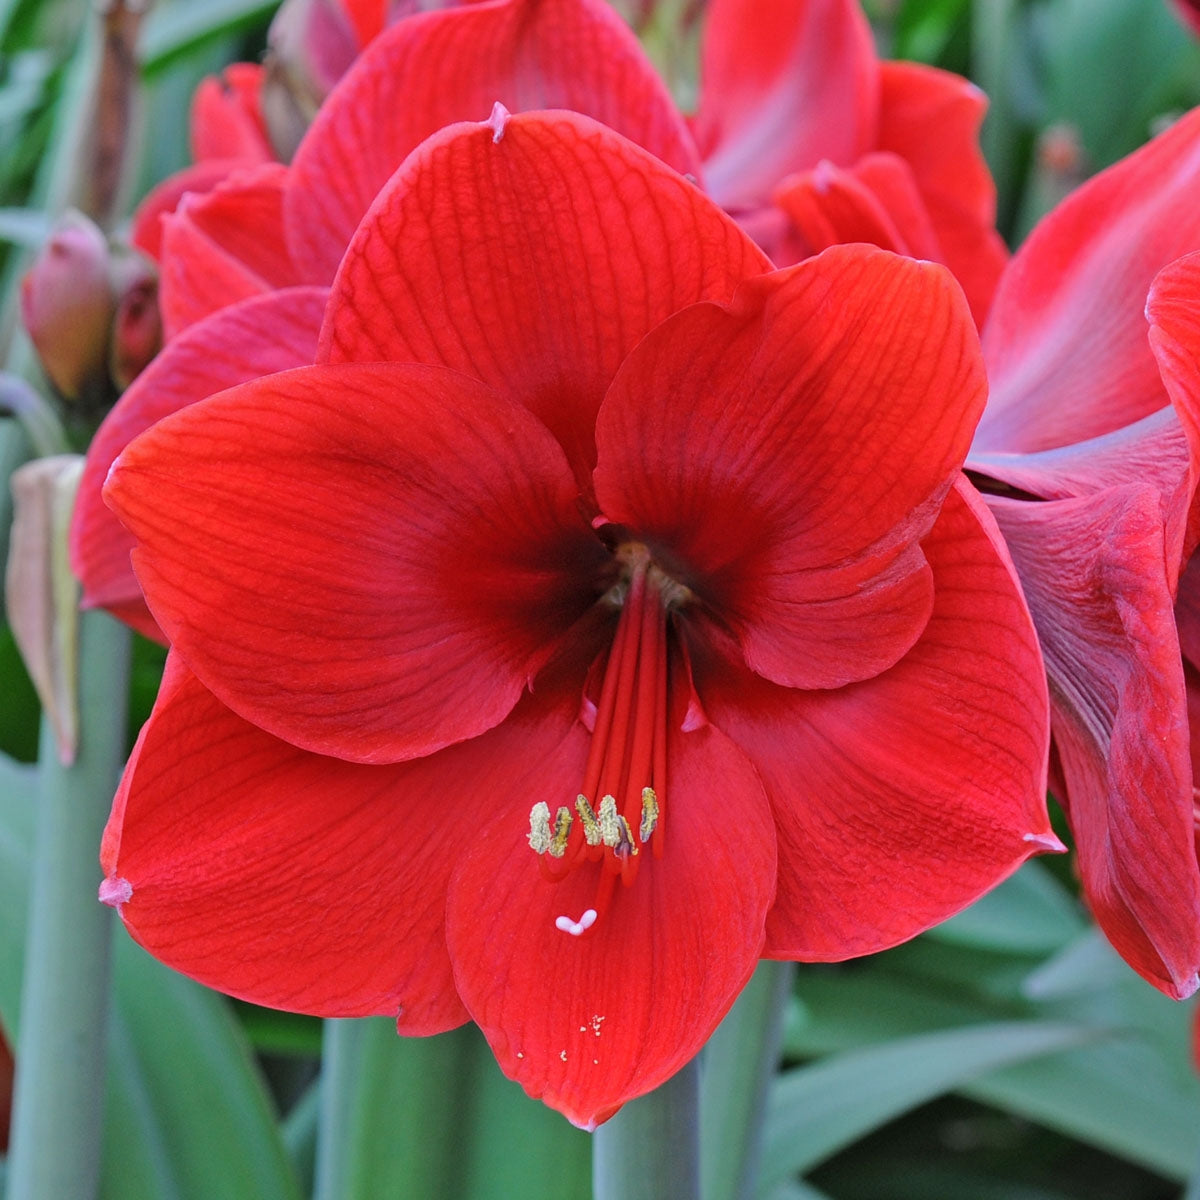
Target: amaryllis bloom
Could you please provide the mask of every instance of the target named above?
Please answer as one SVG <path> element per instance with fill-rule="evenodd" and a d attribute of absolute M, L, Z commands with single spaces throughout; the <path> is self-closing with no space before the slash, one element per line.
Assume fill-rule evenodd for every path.
<path fill-rule="evenodd" d="M 1115 947 L 1136 970 L 1169 995 L 1185 997 L 1200 983 L 1200 881 L 1195 852 L 1193 786 L 1184 677 L 1173 607 L 1180 568 L 1195 545 L 1196 415 L 1200 408 L 1200 255 L 1184 253 L 1200 248 L 1200 113 L 1197 109 L 1145 147 L 1087 183 L 1044 219 L 1018 253 L 1001 282 L 983 340 L 992 391 L 970 458 L 1016 563 L 1040 635 L 1049 675 L 1057 769 L 1052 787 L 1064 803 L 1078 849 L 1078 866 L 1088 904 Z"/>
<path fill-rule="evenodd" d="M 187 192 L 205 193 L 240 170 L 277 160 L 262 112 L 261 95 L 265 74 L 261 64 L 233 63 L 218 76 L 204 78 L 193 95 L 190 118 L 192 165 L 168 177 L 146 196 L 134 215 L 130 237 L 134 245 L 157 260 L 161 257 L 161 218 L 174 210 Z"/>
<path fill-rule="evenodd" d="M 1048 709 L 1034 632 L 996 529 L 958 470 L 985 398 L 979 346 L 961 292 L 944 269 L 865 247 L 840 247 L 782 273 L 691 183 L 607 128 L 575 114 L 496 115 L 488 123 L 453 127 L 428 140 L 383 191 L 352 241 L 325 312 L 319 364 L 252 381 L 179 411 L 130 444 L 114 466 L 106 494 L 137 540 L 134 563 L 153 614 L 173 645 L 161 697 L 128 766 L 103 843 L 103 893 L 141 943 L 172 966 L 253 1001 L 325 1015 L 393 1014 L 402 1033 L 431 1033 L 474 1018 L 507 1074 L 588 1128 L 692 1058 L 763 956 L 835 960 L 890 946 L 958 910 L 1035 852 L 1056 847 L 1043 804 Z"/>
<path fill-rule="evenodd" d="M 708 7 L 701 50 L 700 101 L 693 128 L 702 158 L 704 184 L 714 199 L 740 220 L 780 266 L 834 244 L 860 241 L 948 265 L 963 287 L 977 320 L 982 322 L 1007 254 L 995 226 L 996 190 L 977 141 L 987 99 L 975 85 L 957 75 L 915 63 L 879 62 L 870 28 L 857 0 L 712 0 Z"/>
<path fill-rule="evenodd" d="M 209 196 L 194 196 L 167 222 L 162 261 L 168 334 L 222 305 L 255 292 L 299 283 L 328 284 L 355 229 L 386 180 L 421 140 L 454 121 L 482 119 L 497 99 L 512 111 L 566 107 L 601 120 L 707 187 L 781 265 L 836 243 L 863 241 L 948 265 L 962 283 L 977 320 L 982 318 L 1006 254 L 994 226 L 995 190 L 976 142 L 985 102 L 979 90 L 957 76 L 912 64 L 879 64 L 866 21 L 854 0 L 722 0 L 709 11 L 703 48 L 701 108 L 691 129 L 636 40 L 604 0 L 489 0 L 411 16 L 378 34 L 322 105 L 287 171 L 275 166 L 231 181 Z"/>

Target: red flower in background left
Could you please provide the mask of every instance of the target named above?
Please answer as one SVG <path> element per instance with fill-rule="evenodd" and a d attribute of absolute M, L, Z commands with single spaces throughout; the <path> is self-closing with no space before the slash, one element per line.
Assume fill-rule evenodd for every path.
<path fill-rule="evenodd" d="M 239 996 L 321 1014 L 398 1013 L 401 1032 L 427 1033 L 475 1018 L 507 1073 L 581 1124 L 591 1125 L 668 1076 L 699 1049 L 762 955 L 834 960 L 892 945 L 959 909 L 1053 840 L 1043 806 L 1047 703 L 1033 628 L 995 528 L 958 473 L 984 398 L 980 351 L 960 291 L 939 267 L 848 246 L 781 273 L 689 183 L 619 136 L 577 115 L 498 116 L 431 137 L 387 186 L 354 238 L 326 311 L 320 364 L 251 382 L 164 419 L 120 457 L 108 495 L 137 538 L 136 565 L 153 611 L 174 645 L 162 694 L 126 773 L 104 841 L 105 891 L 135 937 L 170 964 Z"/>

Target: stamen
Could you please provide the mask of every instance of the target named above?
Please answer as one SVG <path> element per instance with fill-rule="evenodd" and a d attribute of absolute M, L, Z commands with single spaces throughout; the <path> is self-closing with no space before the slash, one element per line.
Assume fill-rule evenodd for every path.
<path fill-rule="evenodd" d="M 642 813 L 639 831 L 639 838 L 642 844 L 647 843 L 657 826 L 659 815 L 659 804 L 655 790 L 649 786 L 642 789 Z"/>
<path fill-rule="evenodd" d="M 572 809 L 563 806 L 553 814 L 544 802 L 533 807 L 529 844 L 540 856 L 541 872 L 549 882 L 559 882 L 578 869 L 595 871 L 595 897 L 578 921 L 564 914 L 554 921 L 558 930 L 580 937 L 605 916 L 619 877 L 623 889 L 635 885 L 644 846 L 652 845 L 655 858 L 661 856 L 666 783 L 671 610 L 691 600 L 691 592 L 656 567 L 647 546 L 629 540 L 614 550 L 623 575 L 604 599 L 620 612 L 609 651 L 588 673 L 585 723 L 591 735 L 582 783 Z M 593 679 L 603 678 L 593 709 Z"/>
<path fill-rule="evenodd" d="M 585 795 L 579 794 L 576 800 L 576 808 L 584 829 L 586 844 L 590 846 L 596 846 L 601 844 L 603 839 L 600 825 L 596 814 Z"/>
<path fill-rule="evenodd" d="M 564 915 L 557 916 L 555 923 L 556 927 L 561 931 L 577 937 L 587 931 L 597 920 L 597 911 L 593 908 L 588 908 L 581 916 L 577 922 Z"/>
<path fill-rule="evenodd" d="M 527 839 L 531 848 L 540 855 L 546 853 L 550 848 L 552 840 L 550 825 L 550 811 L 548 805 L 544 802 L 538 802 L 533 807 L 530 814 L 530 832 Z"/>
<path fill-rule="evenodd" d="M 562 858 L 565 853 L 572 822 L 570 811 L 565 806 L 559 808 L 556 813 L 553 834 L 547 852 L 554 858 Z"/>
<path fill-rule="evenodd" d="M 630 826 L 623 815 L 617 815 L 618 831 L 618 840 L 614 848 L 614 854 L 620 859 L 628 858 L 629 856 L 638 854 L 638 849 L 634 843 Z"/>
<path fill-rule="evenodd" d="M 612 794 L 605 794 L 600 802 L 598 826 L 603 844 L 614 849 L 619 843 L 621 836 L 615 798 Z"/>

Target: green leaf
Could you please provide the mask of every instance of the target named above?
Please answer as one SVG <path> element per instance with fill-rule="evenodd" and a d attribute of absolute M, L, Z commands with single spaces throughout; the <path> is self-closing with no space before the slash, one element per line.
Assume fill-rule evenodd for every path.
<path fill-rule="evenodd" d="M 1148 1043 L 1138 1038 L 1122 1038 L 1040 1061 L 1030 1062 L 962 1084 L 963 1094 L 1004 1109 L 1181 1181 L 1186 1180 L 1195 1166 L 1200 1118 L 1200 1082 L 1172 1072 Z"/>
<path fill-rule="evenodd" d="M 764 1190 L 797 1173 L 802 1173 L 883 1124 L 985 1072 L 1025 1059 L 1052 1054 L 1098 1037 L 1098 1031 L 1077 1025 L 1047 1022 L 1006 1022 L 917 1036 L 849 1052 L 786 1073 L 777 1081 L 768 1110 L 761 1179 Z"/>
<path fill-rule="evenodd" d="M 1125 0 L 1057 0 L 1048 6 L 1044 44 L 1049 120 L 1068 121 L 1079 131 L 1094 169 L 1105 167 L 1149 139 L 1153 122 L 1173 101 L 1172 86 L 1178 69 L 1187 63 L 1195 73 L 1196 49 L 1167 4 L 1132 4 Z"/>
<path fill-rule="evenodd" d="M 115 964 L 116 1020 L 120 1032 L 114 1050 L 125 1046 L 124 1056 L 148 1099 L 152 1124 L 139 1123 L 139 1134 L 162 1144 L 162 1157 L 170 1164 L 174 1193 L 189 1200 L 217 1196 L 231 1200 L 298 1200 L 299 1191 L 287 1160 L 269 1100 L 244 1037 L 225 1000 L 156 962 L 126 936 L 119 939 Z M 105 1161 L 105 1198 L 123 1200 L 121 1160 L 112 1158 L 110 1143 Z"/>
<path fill-rule="evenodd" d="M 937 64 L 954 36 L 959 23 L 967 18 L 970 0 L 904 0 L 896 17 L 894 43 L 890 57 Z"/>
<path fill-rule="evenodd" d="M 963 912 L 930 931 L 928 937 L 944 942 L 1014 954 L 1044 955 L 1059 950 L 1086 928 L 1086 923 L 1075 901 L 1044 866 L 1032 859 L 1009 879 Z"/>
<path fill-rule="evenodd" d="M 1124 978 L 1128 971 L 1099 930 L 1092 927 L 1067 944 L 1056 954 L 1029 975 L 1022 986 L 1023 994 L 1033 1001 L 1057 1000 L 1107 989 Z"/>
<path fill-rule="evenodd" d="M 18 208 L 0 208 L 0 240 L 30 248 L 40 246 L 49 236 L 52 226 L 50 218 L 45 214 L 37 210 Z"/>
<path fill-rule="evenodd" d="M 176 56 L 189 52 L 208 40 L 264 23 L 278 6 L 278 0 L 207 0 L 202 4 L 177 1 L 158 5 L 152 10 L 143 30 L 140 47 L 144 72 L 152 74 L 162 69 Z"/>

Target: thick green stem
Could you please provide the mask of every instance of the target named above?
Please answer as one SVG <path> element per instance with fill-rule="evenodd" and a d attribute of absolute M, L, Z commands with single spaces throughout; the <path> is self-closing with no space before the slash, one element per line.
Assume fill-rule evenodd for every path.
<path fill-rule="evenodd" d="M 13 1128 L 7 1194 L 8 1200 L 46 1200 L 52 1196 L 84 1200 L 97 1194 L 103 1109 L 112 912 L 98 902 L 98 846 L 124 757 L 130 638 L 128 631 L 102 612 L 83 613 L 80 629 L 80 739 L 75 765 L 62 767 L 52 733 L 43 722 L 37 826 L 32 874 L 31 907 L 17 1046 Z"/>
<path fill-rule="evenodd" d="M 461 1090 L 474 1031 L 467 1028 L 429 1038 L 400 1038 L 392 1021 L 383 1019 L 325 1021 L 316 1158 L 314 1200 L 389 1200 L 393 1197 L 458 1195 L 462 1153 L 461 1121 L 465 1100 Z"/>
<path fill-rule="evenodd" d="M 779 1063 L 786 1012 L 794 975 L 794 964 L 764 960 L 705 1048 L 702 1063 L 701 1126 L 701 1161 L 705 1200 L 750 1200 L 755 1195 L 763 1122 L 769 1089 Z"/>
<path fill-rule="evenodd" d="M 699 1139 L 699 1062 L 695 1059 L 655 1091 L 630 1102 L 595 1132 L 593 1147 L 593 1183 L 595 1200 L 661 1200 L 662 1196 L 678 1200 L 698 1200 L 700 1194 Z"/>

